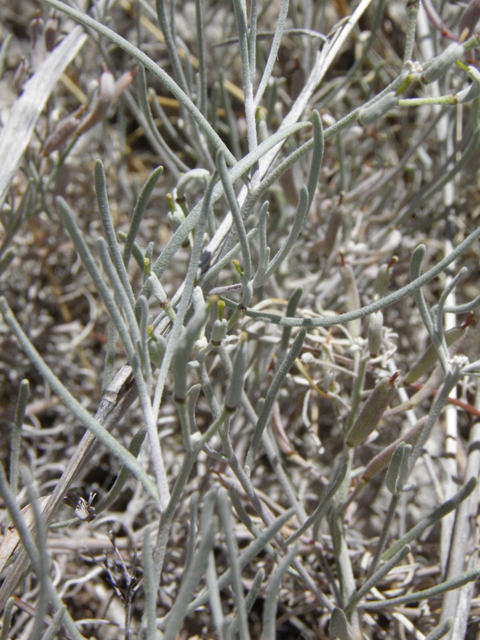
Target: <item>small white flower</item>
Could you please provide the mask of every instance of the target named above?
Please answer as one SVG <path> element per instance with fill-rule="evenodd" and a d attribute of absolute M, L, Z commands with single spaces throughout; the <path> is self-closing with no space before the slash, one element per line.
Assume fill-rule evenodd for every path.
<path fill-rule="evenodd" d="M 303 364 L 309 364 L 313 362 L 314 361 L 314 357 L 313 354 L 307 352 L 303 354 L 302 353 L 301 360 Z"/>
<path fill-rule="evenodd" d="M 453 356 L 450 360 L 450 364 L 454 367 L 459 368 L 457 369 L 462 369 L 468 365 L 469 364 L 469 360 L 467 356 L 460 354 L 458 354 Z"/>

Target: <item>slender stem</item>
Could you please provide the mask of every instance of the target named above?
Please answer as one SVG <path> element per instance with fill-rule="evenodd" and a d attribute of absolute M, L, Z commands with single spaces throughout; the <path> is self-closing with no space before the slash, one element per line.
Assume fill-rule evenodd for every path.
<path fill-rule="evenodd" d="M 218 496 L 218 504 L 224 537 L 228 552 L 229 562 L 232 572 L 232 580 L 236 610 L 236 615 L 239 619 L 239 633 L 241 640 L 248 640 L 249 638 L 247 615 L 245 600 L 241 578 L 241 570 L 239 560 L 239 552 L 235 534 L 234 526 L 228 494 L 225 489 L 220 489 Z"/>
<path fill-rule="evenodd" d="M 274 402 L 287 374 L 300 352 L 305 339 L 306 333 L 302 330 L 296 337 L 289 352 L 278 369 L 272 382 L 256 425 L 246 458 L 245 466 L 251 469 L 255 460 L 257 450 L 263 433 L 272 414 Z"/>
<path fill-rule="evenodd" d="M 436 394 L 434 403 L 430 411 L 427 422 L 419 437 L 419 438 L 410 456 L 410 462 L 409 466 L 411 472 L 417 460 L 423 452 L 425 445 L 442 410 L 445 405 L 452 390 L 460 380 L 462 374 L 457 370 L 447 373 L 439 393 Z"/>
<path fill-rule="evenodd" d="M 201 113 L 205 116 L 207 116 L 207 70 L 206 59 L 205 36 L 205 28 L 204 21 L 202 0 L 196 0 L 196 12 L 197 32 L 197 36 L 199 56 L 200 89 L 200 99 L 199 106 Z"/>
<path fill-rule="evenodd" d="M 169 337 L 167 348 L 164 354 L 157 381 L 153 405 L 153 414 L 156 422 L 158 416 L 164 387 L 171 362 L 183 327 L 183 323 L 190 303 L 190 299 L 193 291 L 198 265 L 201 255 L 203 240 L 208 212 L 216 179 L 215 174 L 211 179 L 207 187 L 205 196 L 202 202 L 202 208 L 200 217 L 198 221 L 198 226 L 187 272 L 185 279 L 183 292 L 181 301 L 177 311 L 175 321 Z"/>
<path fill-rule="evenodd" d="M 164 0 L 156 0 L 156 7 L 158 20 L 162 30 L 170 59 L 176 76 L 177 81 L 187 96 L 189 93 L 188 88 L 182 66 L 181 65 L 176 46 L 168 20 L 166 13 Z"/>
<path fill-rule="evenodd" d="M 147 82 L 144 66 L 139 68 L 138 79 L 138 88 L 139 100 L 141 111 L 145 120 L 145 124 L 147 129 L 153 137 L 162 153 L 170 160 L 170 164 L 184 172 L 188 171 L 189 167 L 184 163 L 172 149 L 170 145 L 165 141 L 154 121 L 148 98 Z M 153 97 L 154 103 L 158 104 L 156 96 Z M 167 162 L 164 160 L 168 166 Z"/>
<path fill-rule="evenodd" d="M 364 317 L 398 302 L 422 287 L 433 279 L 468 249 L 480 236 L 480 226 L 471 234 L 447 256 L 431 269 L 401 289 L 383 298 L 357 310 L 332 317 L 309 319 L 280 317 L 260 311 L 260 312 L 247 309 L 245 313 L 249 317 L 261 319 L 265 322 L 286 326 L 315 327 L 328 327 L 346 323 L 352 320 Z M 236 309 L 237 305 L 230 300 L 222 298 L 229 308 Z"/>
<path fill-rule="evenodd" d="M 453 94 L 448 94 L 450 95 L 432 97 L 418 98 L 400 99 L 398 102 L 398 106 L 403 107 L 415 107 L 427 105 L 453 105 L 457 104 L 457 100 Z"/>
<path fill-rule="evenodd" d="M 282 527 L 294 514 L 294 510 L 290 509 L 281 514 L 277 519 L 272 521 L 261 533 L 259 537 L 252 541 L 248 547 L 240 553 L 239 562 L 241 568 L 247 566 L 250 561 L 257 556 L 278 533 Z M 204 591 L 191 602 L 187 609 L 187 615 L 191 614 L 200 606 L 208 601 L 208 592 Z M 232 571 L 230 567 L 218 580 L 219 589 L 222 589 L 232 581 Z"/>
<path fill-rule="evenodd" d="M 282 0 L 274 37 L 267 62 L 265 66 L 259 86 L 255 95 L 254 103 L 254 107 L 257 108 L 261 101 L 264 94 L 273 70 L 274 65 L 276 61 L 282 38 L 288 12 L 289 0 Z"/>
<path fill-rule="evenodd" d="M 433 511 L 405 534 L 402 538 L 388 549 L 383 556 L 385 560 L 389 560 L 394 555 L 405 545 L 418 538 L 427 528 L 440 521 L 443 517 L 457 508 L 475 489 L 477 485 L 477 480 L 472 477 L 466 483 L 453 497 L 447 500 Z"/>
<path fill-rule="evenodd" d="M 277 637 L 276 628 L 277 630 L 277 605 L 282 581 L 284 576 L 298 551 L 297 545 L 294 545 L 284 557 L 275 571 L 269 583 L 266 594 L 263 610 L 262 638 L 265 640 L 275 640 Z"/>
<path fill-rule="evenodd" d="M 424 600 L 435 597 L 453 589 L 458 589 L 462 586 L 478 579 L 480 575 L 480 569 L 476 568 L 468 571 L 455 578 L 448 580 L 433 587 L 422 591 L 416 591 L 410 594 L 377 602 L 370 602 L 365 604 L 366 609 L 371 610 L 375 610 L 382 609 L 387 606 L 396 606 Z"/>
<path fill-rule="evenodd" d="M 250 7 L 250 19 L 249 42 L 250 76 L 253 84 L 255 79 L 256 69 L 256 57 L 257 35 L 258 6 L 258 0 L 251 0 Z"/>
<path fill-rule="evenodd" d="M 107 286 L 103 277 L 94 260 L 83 236 L 79 230 L 75 221 L 74 215 L 70 208 L 63 198 L 58 197 L 56 201 L 58 206 L 58 211 L 63 222 L 72 240 L 79 255 L 106 307 L 125 348 L 130 363 L 133 363 L 135 356 L 135 349 L 131 337 L 123 320 L 120 310 Z"/>
<path fill-rule="evenodd" d="M 143 584 L 146 604 L 145 609 L 145 615 L 147 623 L 147 638 L 154 638 L 156 633 L 156 594 L 154 589 L 154 585 L 152 567 L 152 559 L 150 531 L 150 526 L 146 526 L 143 533 L 143 548 L 142 553 L 144 576 L 144 580 Z"/>
<path fill-rule="evenodd" d="M 98 159 L 95 164 L 94 173 L 95 188 L 98 206 L 109 250 L 119 278 L 126 294 L 131 308 L 133 309 L 135 302 L 134 296 L 123 259 L 118 244 L 109 205 L 106 184 L 104 169 L 102 162 Z"/>
<path fill-rule="evenodd" d="M 239 35 L 240 52 L 242 64 L 243 86 L 245 97 L 244 106 L 245 104 L 245 113 L 247 128 L 248 147 L 250 152 L 258 146 L 255 115 L 255 109 L 256 105 L 254 104 L 252 78 L 250 74 L 249 51 L 248 32 L 245 1 L 241 0 L 233 0 L 237 28 Z"/>
<path fill-rule="evenodd" d="M 237 200 L 227 168 L 223 154 L 218 152 L 216 160 L 219 173 L 223 186 L 225 195 L 231 210 L 236 229 L 238 236 L 242 254 L 243 262 L 243 270 L 245 277 L 249 282 L 252 278 L 252 264 L 250 250 L 244 223 L 240 211 Z"/>
<path fill-rule="evenodd" d="M 7 323 L 16 336 L 24 352 L 63 403 L 82 423 L 88 429 L 115 455 L 122 461 L 139 480 L 151 496 L 158 500 L 157 490 L 145 473 L 134 456 L 117 441 L 70 393 L 53 373 L 41 357 L 19 325 L 5 298 L 0 298 L 0 309 Z"/>
<path fill-rule="evenodd" d="M 372 561 L 367 576 L 367 580 L 371 578 L 375 573 L 386 546 L 390 528 L 394 518 L 400 500 L 401 494 L 396 493 L 391 496 L 389 507 L 384 518 L 382 529 L 373 560 Z"/>
<path fill-rule="evenodd" d="M 148 203 L 155 187 L 159 179 L 163 173 L 163 167 L 157 167 L 150 175 L 143 187 L 134 209 L 128 232 L 125 240 L 125 244 L 123 254 L 123 260 L 127 269 L 129 263 L 136 237 Z"/>
<path fill-rule="evenodd" d="M 229 173 L 230 179 L 232 183 L 242 176 L 265 155 L 281 141 L 303 128 L 310 125 L 308 123 L 296 123 L 279 131 L 257 147 L 254 152 L 248 154 L 231 169 Z M 188 236 L 191 231 L 195 228 L 202 210 L 204 199 L 202 199 L 194 208 L 190 213 L 185 221 L 181 224 L 155 264 L 153 270 L 156 275 L 160 279 L 168 266 L 171 260 Z M 223 195 L 223 185 L 219 182 L 214 189 L 211 198 L 211 206 Z M 144 287 L 141 293 L 149 297 Z M 220 235 L 221 229 L 216 235 Z"/>
<path fill-rule="evenodd" d="M 23 545 L 27 551 L 35 571 L 40 581 L 41 581 L 42 570 L 40 556 L 31 532 L 22 513 L 16 503 L 15 497 L 10 490 L 4 470 L 0 463 L 0 493 L 8 509 L 16 528 L 20 535 Z M 45 577 L 44 588 L 48 590 L 48 595 L 57 611 L 64 610 L 64 624 L 67 630 L 74 640 L 84 640 L 84 636 L 79 633 L 68 611 L 64 606 L 57 592 L 50 579 L 48 572 L 43 572 Z"/>
<path fill-rule="evenodd" d="M 25 379 L 21 381 L 19 391 L 12 431 L 12 435 L 10 451 L 10 459 L 9 484 L 12 492 L 16 497 L 18 490 L 19 468 L 19 461 L 22 430 L 29 393 L 29 381 Z"/>
<path fill-rule="evenodd" d="M 363 597 L 367 595 L 372 588 L 377 584 L 398 564 L 411 552 L 411 546 L 407 545 L 402 549 L 368 579 L 351 599 L 346 606 L 345 611 L 347 613 L 353 609 Z"/>

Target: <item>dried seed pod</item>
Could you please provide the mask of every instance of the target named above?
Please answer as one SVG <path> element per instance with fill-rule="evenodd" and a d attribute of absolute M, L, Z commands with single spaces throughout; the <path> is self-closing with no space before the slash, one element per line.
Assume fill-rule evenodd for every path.
<path fill-rule="evenodd" d="M 343 220 L 343 207 L 333 209 L 329 216 L 327 228 L 325 233 L 325 237 L 323 245 L 323 254 L 326 260 L 329 257 L 334 248 L 338 232 Z"/>
<path fill-rule="evenodd" d="M 341 277 L 345 292 L 347 312 L 358 310 L 360 307 L 360 299 L 355 276 L 351 265 L 345 263 L 343 251 L 340 254 L 342 262 L 342 266 L 340 270 Z M 349 331 L 353 338 L 359 337 L 361 333 L 361 319 L 358 318 L 347 323 Z"/>
<path fill-rule="evenodd" d="M 382 264 L 379 269 L 374 284 L 374 290 L 375 296 L 379 298 L 383 297 L 387 287 L 390 275 L 390 273 L 387 264 Z"/>
<path fill-rule="evenodd" d="M 26 60 L 23 56 L 15 71 L 13 82 L 16 91 L 19 96 L 22 92 L 23 88 L 23 82 L 25 75 L 27 64 Z"/>
<path fill-rule="evenodd" d="M 352 447 L 357 446 L 365 441 L 368 437 L 375 429 L 394 396 L 396 390 L 394 382 L 398 374 L 396 374 L 389 379 L 383 379 L 377 384 L 364 404 L 354 423 L 347 434 L 346 439 L 347 446 Z"/>
<path fill-rule="evenodd" d="M 412 384 L 429 371 L 438 360 L 438 354 L 433 344 L 431 344 L 425 352 L 412 367 L 405 377 L 404 383 L 408 385 Z M 459 325 L 447 331 L 445 335 L 447 346 L 450 346 L 464 335 L 467 327 L 464 325 Z"/>
<path fill-rule="evenodd" d="M 374 289 L 375 299 L 382 298 L 385 294 L 390 280 L 391 274 L 391 269 L 394 264 L 399 261 L 397 256 L 393 256 L 389 263 L 381 265 L 377 274 L 374 284 Z"/>
<path fill-rule="evenodd" d="M 36 17 L 30 22 L 31 32 L 31 57 L 30 59 L 31 65 L 32 72 L 36 72 L 46 58 L 47 53 L 44 36 L 45 23 L 38 13 Z"/>
<path fill-rule="evenodd" d="M 460 20 L 458 33 L 462 42 L 472 34 L 480 17 L 480 0 L 471 0 L 467 7 L 465 9 Z"/>
<path fill-rule="evenodd" d="M 372 358 L 376 358 L 378 354 L 382 342 L 383 330 L 383 314 L 380 310 L 371 315 L 369 319 L 368 330 L 368 343 L 370 354 Z"/>
<path fill-rule="evenodd" d="M 387 473 L 385 479 L 385 484 L 387 488 L 392 494 L 396 493 L 397 487 L 397 483 L 399 472 L 402 462 L 406 446 L 405 442 L 401 441 L 397 446 L 393 454 L 389 464 Z"/>
<path fill-rule="evenodd" d="M 60 120 L 55 128 L 48 138 L 46 139 L 42 153 L 43 156 L 48 156 L 54 151 L 60 148 L 75 132 L 79 126 L 79 117 L 84 110 L 83 106 L 77 113 Z"/>
<path fill-rule="evenodd" d="M 425 70 L 422 75 L 422 80 L 426 83 L 433 82 L 445 74 L 449 67 L 451 65 L 461 58 L 465 52 L 464 46 L 455 42 L 450 45 L 435 59 L 432 62 Z"/>
<path fill-rule="evenodd" d="M 123 74 L 119 77 L 114 86 L 113 95 L 111 100 L 110 107 L 115 106 L 124 90 L 130 85 L 137 71 L 138 70 L 134 69 Z"/>
<path fill-rule="evenodd" d="M 412 445 L 408 445 L 402 441 L 397 447 L 394 452 L 386 475 L 385 482 L 388 490 L 393 494 L 397 494 L 403 490 L 408 478 L 409 472 L 409 459 L 412 449 Z"/>
<path fill-rule="evenodd" d="M 30 25 L 30 29 L 31 43 L 32 47 L 36 45 L 37 40 L 41 39 L 44 33 L 45 23 L 41 16 L 39 11 L 35 17 L 31 20 Z"/>
<path fill-rule="evenodd" d="M 427 380 L 423 383 L 418 391 L 405 402 L 398 405 L 392 409 L 388 410 L 386 413 L 389 417 L 413 408 L 419 405 L 434 394 L 442 383 L 444 379 L 444 373 L 441 366 L 438 362 L 437 364 Z"/>
<path fill-rule="evenodd" d="M 50 52 L 54 49 L 59 29 L 59 21 L 54 11 L 52 15 L 46 22 L 44 35 L 46 48 L 47 52 Z"/>
<path fill-rule="evenodd" d="M 389 445 L 371 460 L 366 467 L 362 475 L 362 480 L 368 482 L 379 473 L 385 469 L 389 464 L 393 454 L 397 447 L 401 442 L 405 442 L 405 444 L 415 445 L 426 423 L 428 416 L 424 416 L 410 429 L 402 436 Z"/>
<path fill-rule="evenodd" d="M 80 135 L 90 129 L 99 122 L 100 122 L 107 112 L 111 103 L 114 92 L 115 81 L 113 76 L 107 69 L 101 75 L 97 98 L 91 110 L 86 116 L 77 130 L 77 135 Z"/>
<path fill-rule="evenodd" d="M 398 97 L 395 92 L 389 92 L 371 104 L 361 108 L 357 119 L 359 123 L 364 126 L 368 126 L 374 123 L 395 107 L 398 105 Z"/>

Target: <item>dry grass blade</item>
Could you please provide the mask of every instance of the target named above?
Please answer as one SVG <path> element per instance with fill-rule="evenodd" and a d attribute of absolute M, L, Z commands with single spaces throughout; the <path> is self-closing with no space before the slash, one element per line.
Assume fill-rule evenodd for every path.
<path fill-rule="evenodd" d="M 14 525 L 10 525 L 7 530 L 0 545 L 0 572 L 1 572 L 10 558 L 15 552 L 20 541 L 20 536 Z M 22 511 L 23 514 L 28 527 L 31 528 L 34 523 L 34 513 L 31 505 L 27 505 Z M 42 512 L 49 499 L 49 496 L 42 496 L 39 501 L 39 507 Z"/>
<path fill-rule="evenodd" d="M 82 47 L 88 38 L 80 27 L 76 27 L 51 53 L 25 86 L 23 93 L 14 104 L 5 127 L 0 137 L 0 165 L 3 169 L 0 175 L 0 206 L 2 205 L 14 176 L 17 170 L 32 136 L 36 122 L 41 113 L 59 78 Z"/>

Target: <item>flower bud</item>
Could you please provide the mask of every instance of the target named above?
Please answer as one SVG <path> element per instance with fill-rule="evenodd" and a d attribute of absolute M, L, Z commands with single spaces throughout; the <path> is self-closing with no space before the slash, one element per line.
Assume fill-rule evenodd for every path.
<path fill-rule="evenodd" d="M 352 447 L 357 446 L 365 441 L 368 437 L 375 429 L 394 396 L 396 390 L 394 382 L 398 374 L 396 374 L 389 379 L 383 379 L 377 384 L 364 404 L 354 423 L 347 434 L 346 441 L 347 446 Z"/>
<path fill-rule="evenodd" d="M 97 97 L 90 112 L 89 112 L 81 123 L 77 131 L 77 136 L 87 131 L 100 122 L 107 112 L 111 103 L 114 93 L 115 80 L 113 76 L 107 69 L 101 74 Z"/>
<path fill-rule="evenodd" d="M 393 454 L 397 447 L 401 442 L 405 442 L 405 444 L 415 445 L 427 421 L 428 416 L 424 416 L 410 429 L 402 436 L 389 445 L 373 458 L 366 467 L 362 475 L 362 480 L 368 482 L 379 473 L 385 469 L 389 464 Z"/>
<path fill-rule="evenodd" d="M 212 345 L 217 346 L 221 344 L 225 337 L 227 329 L 227 320 L 215 320 L 212 328 L 210 341 Z"/>

